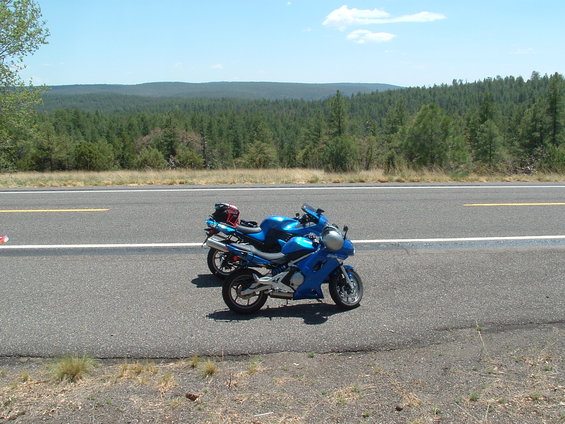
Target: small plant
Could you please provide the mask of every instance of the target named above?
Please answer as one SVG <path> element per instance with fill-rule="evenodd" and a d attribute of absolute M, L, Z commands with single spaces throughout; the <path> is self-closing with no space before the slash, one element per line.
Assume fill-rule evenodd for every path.
<path fill-rule="evenodd" d="M 31 377 L 28 372 L 24 371 L 22 372 L 21 372 L 19 376 L 19 380 L 23 383 L 27 382 L 31 380 Z"/>
<path fill-rule="evenodd" d="M 471 392 L 469 396 L 469 400 L 472 402 L 477 402 L 479 399 L 479 394 L 476 392 Z"/>
<path fill-rule="evenodd" d="M 307 358 L 313 358 L 315 357 L 315 353 L 313 352 L 308 352 L 307 356 L 309 357 Z"/>
<path fill-rule="evenodd" d="M 261 368 L 260 365 L 261 359 L 259 358 L 252 358 L 249 363 L 247 370 L 250 375 L 257 373 L 260 369 Z"/>
<path fill-rule="evenodd" d="M 132 378 L 140 376 L 143 374 L 156 374 L 158 371 L 157 367 L 150 361 L 146 360 L 146 361 L 131 363 L 126 362 L 120 365 L 120 377 Z"/>
<path fill-rule="evenodd" d="M 195 355 L 194 355 L 189 362 L 189 366 L 192 368 L 196 368 L 199 364 L 200 363 L 200 359 L 199 356 Z"/>
<path fill-rule="evenodd" d="M 217 365 L 214 361 L 210 360 L 207 360 L 203 365 L 203 373 L 204 377 L 210 377 L 217 373 Z"/>
<path fill-rule="evenodd" d="M 56 380 L 59 381 L 67 380 L 71 382 L 75 382 L 81 379 L 86 375 L 90 373 L 91 369 L 97 364 L 94 360 L 86 356 L 80 357 L 66 356 L 53 364 L 53 373 Z"/>
<path fill-rule="evenodd" d="M 162 375 L 161 380 L 160 387 L 164 388 L 171 387 L 175 385 L 175 379 L 173 373 L 169 372 L 167 372 Z"/>

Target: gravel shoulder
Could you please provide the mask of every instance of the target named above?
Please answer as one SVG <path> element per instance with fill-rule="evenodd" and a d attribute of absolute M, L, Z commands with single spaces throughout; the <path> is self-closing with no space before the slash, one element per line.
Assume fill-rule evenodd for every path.
<path fill-rule="evenodd" d="M 385 351 L 331 353 L 290 352 L 240 357 L 200 357 L 164 361 L 153 359 L 99 360 L 82 379 L 75 382 L 56 380 L 54 369 L 59 360 L 35 358 L 0 358 L 0 423 L 94 423 L 111 422 L 134 423 L 158 422 L 233 423 L 463 423 L 565 423 L 565 388 L 563 384 L 563 323 L 501 329 L 475 328 L 452 331 L 447 343 Z"/>

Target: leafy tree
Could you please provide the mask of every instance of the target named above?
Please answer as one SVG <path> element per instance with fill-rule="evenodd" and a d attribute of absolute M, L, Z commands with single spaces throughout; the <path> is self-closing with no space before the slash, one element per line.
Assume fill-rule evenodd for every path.
<path fill-rule="evenodd" d="M 261 141 L 257 141 L 249 146 L 248 152 L 240 158 L 237 162 L 238 165 L 244 168 L 273 168 L 278 165 L 277 152 L 273 145 Z"/>
<path fill-rule="evenodd" d="M 56 134 L 52 126 L 48 124 L 44 124 L 39 127 L 41 129 L 29 143 L 19 143 L 19 146 L 27 146 L 26 150 L 23 156 L 18 160 L 18 169 L 44 171 L 48 171 L 69 170 L 74 168 L 74 144 L 69 136 Z"/>
<path fill-rule="evenodd" d="M 26 86 L 19 76 L 19 72 L 24 68 L 23 61 L 24 57 L 36 51 L 41 45 L 46 43 L 48 31 L 44 26 L 40 8 L 33 0 L 0 0 L 0 170 L 12 168 L 17 132 L 28 128 L 30 120 L 30 107 L 40 102 L 40 92 L 30 85 Z"/>
<path fill-rule="evenodd" d="M 114 153 L 111 145 L 105 141 L 101 141 L 96 143 L 84 141 L 82 141 L 76 145 L 74 155 L 74 160 L 76 168 L 81 170 L 96 171 L 112 169 L 115 167 L 115 162 Z"/>
<path fill-rule="evenodd" d="M 163 156 L 159 150 L 154 147 L 146 147 L 140 152 L 135 161 L 135 167 L 138 169 L 165 169 L 167 166 L 167 161 L 164 160 Z"/>
<path fill-rule="evenodd" d="M 199 169 L 204 167 L 204 161 L 203 157 L 192 150 L 184 146 L 179 148 L 175 157 L 175 163 L 178 168 L 184 168 Z"/>

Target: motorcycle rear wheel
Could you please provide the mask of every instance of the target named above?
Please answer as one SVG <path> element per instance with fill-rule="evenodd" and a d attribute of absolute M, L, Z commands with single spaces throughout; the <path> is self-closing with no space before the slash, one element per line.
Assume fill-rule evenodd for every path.
<path fill-rule="evenodd" d="M 231 274 L 240 267 L 237 263 L 230 259 L 230 254 L 210 247 L 207 257 L 207 264 L 210 271 L 217 277 L 223 279 Z"/>
<path fill-rule="evenodd" d="M 268 297 L 266 293 L 262 292 L 257 292 L 247 295 L 242 295 L 241 292 L 251 286 L 255 282 L 253 275 L 260 275 L 259 272 L 249 269 L 244 269 L 236 272 L 231 275 L 223 282 L 222 293 L 224 301 L 229 308 L 236 313 L 245 314 L 250 314 L 259 310 L 265 303 Z"/>
<path fill-rule="evenodd" d="M 348 275 L 353 287 L 349 286 L 342 272 L 337 273 L 333 276 L 331 278 L 329 282 L 329 290 L 331 298 L 340 308 L 348 310 L 358 307 L 361 301 L 363 294 L 363 284 L 359 275 L 353 270 L 347 270 Z"/>

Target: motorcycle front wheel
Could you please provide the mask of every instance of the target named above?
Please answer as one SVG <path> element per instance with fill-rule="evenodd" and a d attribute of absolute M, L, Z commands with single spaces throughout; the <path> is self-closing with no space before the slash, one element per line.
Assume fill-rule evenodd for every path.
<path fill-rule="evenodd" d="M 225 278 L 238 269 L 238 264 L 229 257 L 231 256 L 228 252 L 224 252 L 210 247 L 207 257 L 207 264 L 211 272 L 217 277 L 221 278 Z"/>
<path fill-rule="evenodd" d="M 339 272 L 332 276 L 329 282 L 329 290 L 331 298 L 336 304 L 338 306 L 343 309 L 351 309 L 355 308 L 359 305 L 363 295 L 363 284 L 359 275 L 353 270 L 348 270 L 347 272 L 352 285 L 351 288 L 342 272 Z"/>
<path fill-rule="evenodd" d="M 254 292 L 250 294 L 242 294 L 242 292 L 250 287 L 255 281 L 252 275 L 261 275 L 256 271 L 248 269 L 244 269 L 236 272 L 228 277 L 223 283 L 222 292 L 224 301 L 229 308 L 236 313 L 245 314 L 250 314 L 259 310 L 265 303 L 268 297 L 266 293 L 262 292 Z"/>

